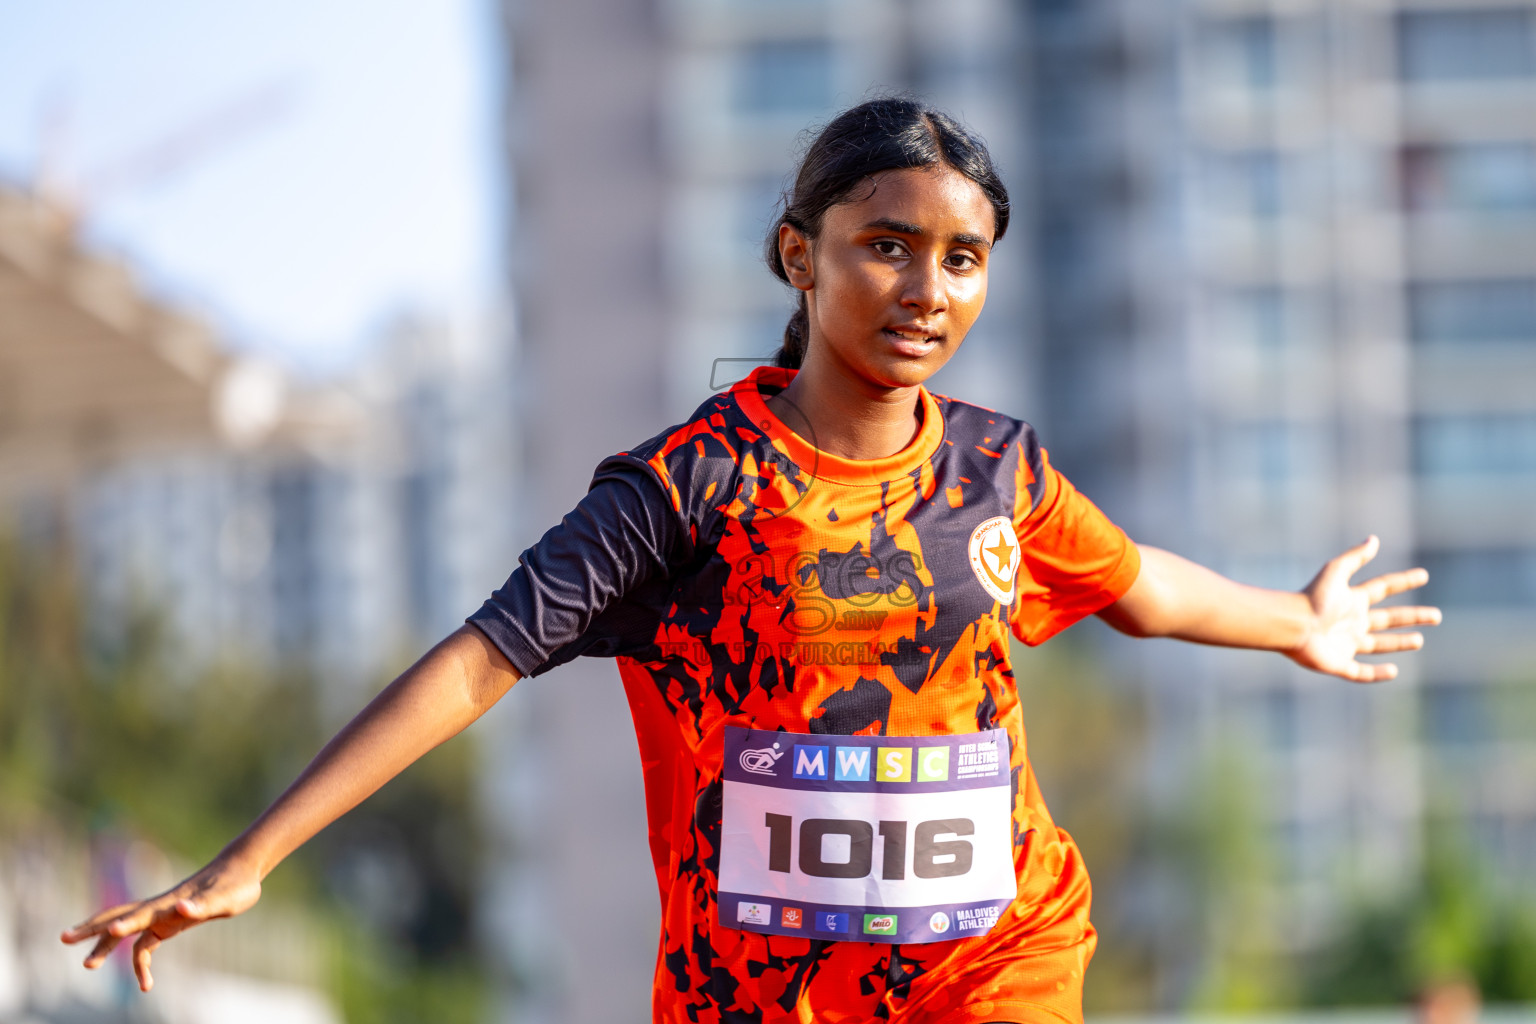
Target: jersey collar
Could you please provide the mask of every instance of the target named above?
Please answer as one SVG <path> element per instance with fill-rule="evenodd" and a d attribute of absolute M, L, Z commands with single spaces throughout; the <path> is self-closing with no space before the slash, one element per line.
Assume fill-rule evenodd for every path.
<path fill-rule="evenodd" d="M 937 402 L 924 386 L 919 385 L 919 398 L 923 412 L 922 425 L 916 437 L 902 450 L 885 458 L 870 460 L 846 459 L 818 449 L 775 416 L 765 403 L 763 389 L 772 394 L 788 386 L 798 371 L 774 366 L 760 366 L 733 387 L 731 392 L 743 412 L 787 456 L 814 477 L 841 484 L 874 485 L 908 475 L 932 457 L 943 439 L 944 423 Z"/>

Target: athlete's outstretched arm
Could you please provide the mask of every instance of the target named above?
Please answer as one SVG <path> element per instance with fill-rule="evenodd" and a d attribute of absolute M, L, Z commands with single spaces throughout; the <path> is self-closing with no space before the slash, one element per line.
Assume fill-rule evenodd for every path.
<path fill-rule="evenodd" d="M 136 933 L 132 962 L 142 991 L 151 989 L 150 955 L 162 941 L 200 922 L 243 913 L 259 899 L 262 879 L 293 850 L 371 794 L 422 755 L 467 727 L 508 691 L 520 674 L 477 628 L 464 626 L 436 646 L 379 694 L 325 746 L 288 789 L 263 814 L 201 870 L 161 895 L 107 909 L 61 935 L 66 944 L 97 939 L 84 965 L 97 968 L 121 941 Z"/>
<path fill-rule="evenodd" d="M 1390 596 L 1420 587 L 1429 580 L 1427 572 L 1420 568 L 1386 574 L 1352 586 L 1348 580 L 1376 555 L 1380 541 L 1374 536 L 1330 561 L 1301 592 L 1278 591 L 1242 585 L 1176 555 L 1153 547 L 1139 546 L 1142 567 L 1136 582 L 1121 599 L 1098 614 L 1119 631 L 1138 637 L 1169 637 L 1207 644 L 1272 650 L 1283 653 L 1309 669 L 1367 683 L 1396 677 L 1396 665 L 1361 663 L 1356 656 L 1418 649 L 1424 644 L 1421 632 L 1389 633 L 1390 629 L 1439 624 L 1442 612 L 1430 606 L 1372 607 Z"/>

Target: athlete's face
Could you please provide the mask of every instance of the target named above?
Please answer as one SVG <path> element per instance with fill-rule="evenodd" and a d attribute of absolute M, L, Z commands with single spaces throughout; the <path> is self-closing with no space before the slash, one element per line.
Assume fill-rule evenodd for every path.
<path fill-rule="evenodd" d="M 975 182 L 947 166 L 881 172 L 855 193 L 855 199 L 829 208 L 816 238 L 810 239 L 786 224 L 780 231 L 780 250 L 792 284 L 806 292 L 811 329 L 807 365 L 815 361 L 880 388 L 910 387 L 925 381 L 955 353 L 983 307 L 986 293 L 988 260 L 995 229 L 993 206 Z"/>

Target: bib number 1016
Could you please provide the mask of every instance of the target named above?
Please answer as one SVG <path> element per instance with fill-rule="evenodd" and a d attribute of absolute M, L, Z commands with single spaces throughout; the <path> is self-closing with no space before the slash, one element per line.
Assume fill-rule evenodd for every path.
<path fill-rule="evenodd" d="M 911 830 L 907 821 L 880 821 L 876 824 L 855 819 L 809 818 L 801 820 L 798 831 L 798 868 L 806 876 L 829 878 L 863 878 L 873 870 L 874 837 L 877 831 L 883 842 L 881 878 L 887 880 L 905 879 L 910 835 L 912 875 L 922 879 L 947 878 L 966 874 L 972 869 L 973 844 L 958 837 L 974 835 L 974 822 L 964 817 L 921 821 Z M 792 815 L 765 813 L 765 825 L 769 832 L 769 871 L 789 873 L 794 859 L 795 831 Z M 827 846 L 842 848 L 846 837 L 847 861 L 826 860 Z M 836 836 L 832 843 L 823 842 Z"/>

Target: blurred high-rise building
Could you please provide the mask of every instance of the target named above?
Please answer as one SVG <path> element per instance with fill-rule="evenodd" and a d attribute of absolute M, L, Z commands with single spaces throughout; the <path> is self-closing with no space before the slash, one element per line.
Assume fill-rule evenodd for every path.
<path fill-rule="evenodd" d="M 1463 835 L 1490 884 L 1509 886 L 1536 867 L 1536 797 L 1514 784 L 1536 753 L 1529 724 L 1499 710 L 1530 682 L 1527 629 L 1536 592 L 1536 523 L 1522 508 L 1536 480 L 1536 255 L 1529 238 L 1536 215 L 1536 7 L 1527 2 L 1042 1 L 1030 4 L 1029 75 L 1041 358 L 1048 421 L 1060 463 L 1139 538 L 1179 550 L 1251 583 L 1296 588 L 1333 552 L 1378 532 L 1384 552 L 1365 574 L 1422 563 L 1433 575 L 1426 596 L 1447 609 L 1424 654 L 1400 656 L 1402 681 L 1363 689 L 1248 655 L 1147 645 L 1141 656 L 1154 737 L 1149 765 L 1155 803 L 1240 753 L 1255 775 L 1252 813 L 1262 824 L 1272 884 L 1249 935 L 1292 953 L 1326 943 L 1350 908 L 1409 884 L 1423 859 L 1426 829 Z M 1162 941 L 1162 985 L 1168 999 L 1189 979 L 1186 946 Z"/>
<path fill-rule="evenodd" d="M 1331 555 L 1375 531 L 1385 542 L 1372 571 L 1425 563 L 1448 618 L 1421 655 L 1401 655 L 1402 680 L 1370 689 L 1308 674 L 1275 657 L 1159 643 L 1105 645 L 1123 678 L 1140 682 L 1150 718 L 1145 780 L 1153 815 L 1199 793 L 1202 777 L 1240 763 L 1254 782 L 1245 795 L 1270 868 L 1248 942 L 1294 954 L 1329 942 L 1352 902 L 1392 894 L 1416 877 L 1428 822 L 1461 828 L 1506 880 L 1536 864 L 1536 796 L 1510 783 L 1536 751 L 1500 707 L 1530 654 L 1521 630 L 1536 599 L 1536 527 L 1518 504 L 1536 482 L 1536 256 L 1527 229 L 1536 216 L 1536 5 L 1526 0 L 1033 0 L 1027 3 L 830 0 L 572 0 L 558 5 L 502 0 L 507 46 L 508 247 L 523 353 L 519 407 L 527 453 L 521 541 L 528 544 L 579 500 L 598 460 L 656 433 L 776 348 L 789 300 L 761 263 L 761 240 L 807 127 L 878 91 L 910 89 L 971 123 L 990 143 L 1014 195 L 1015 225 L 994 260 L 987 314 L 936 388 L 1033 420 L 1061 468 L 1140 540 L 1179 551 L 1247 582 L 1296 589 Z M 642 1015 L 656 927 L 636 759 L 616 673 L 605 663 L 576 663 L 530 688 L 532 730 L 507 747 L 529 752 L 499 796 L 503 820 L 545 823 L 495 887 L 524 1011 L 568 1021 Z M 1202 955 L 1179 882 L 1153 864 L 1115 922 L 1152 950 L 1159 1000 L 1185 999 Z M 577 985 L 577 952 L 609 965 L 605 986 Z M 555 923 L 603 920 L 601 932 Z"/>
<path fill-rule="evenodd" d="M 237 364 L 220 396 L 221 405 L 270 404 L 283 429 L 258 443 L 219 442 L 172 452 L 150 451 L 103 464 L 77 481 L 68 505 L 96 641 L 108 648 L 139 612 L 160 616 L 167 639 L 190 666 L 222 658 L 311 668 L 322 678 L 334 714 L 354 711 L 360 695 L 349 684 L 370 686 L 450 631 L 499 579 L 508 556 L 511 447 L 501 383 L 506 377 L 504 341 L 487 318 L 403 319 L 383 334 L 373 353 L 346 378 L 321 387 L 290 384 L 276 368 Z"/>

